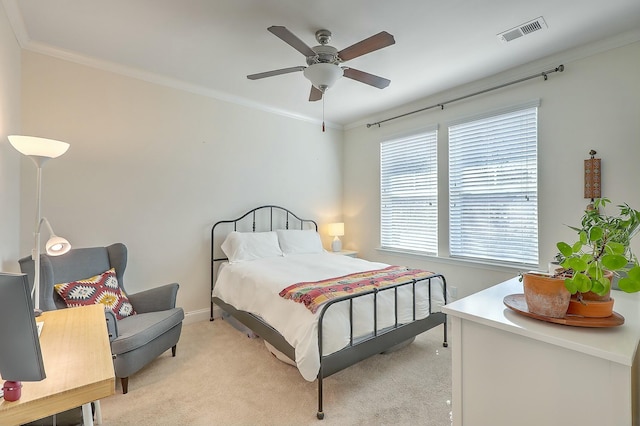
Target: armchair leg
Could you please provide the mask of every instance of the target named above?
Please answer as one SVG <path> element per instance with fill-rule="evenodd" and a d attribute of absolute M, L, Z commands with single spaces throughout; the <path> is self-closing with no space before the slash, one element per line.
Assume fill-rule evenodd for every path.
<path fill-rule="evenodd" d="M 128 391 L 128 377 L 123 377 L 122 379 L 121 377 L 121 382 L 123 393 L 124 394 L 126 394 Z"/>
<path fill-rule="evenodd" d="M 174 345 L 172 348 L 172 356 L 174 357 L 176 356 L 177 346 L 178 345 Z"/>

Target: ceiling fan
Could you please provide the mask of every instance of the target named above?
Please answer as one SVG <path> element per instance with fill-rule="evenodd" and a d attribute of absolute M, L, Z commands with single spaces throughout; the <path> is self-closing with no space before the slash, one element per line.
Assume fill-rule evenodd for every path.
<path fill-rule="evenodd" d="M 370 37 L 339 51 L 328 44 L 331 38 L 331 31 L 324 29 L 315 32 L 316 41 L 321 45 L 310 47 L 291 32 L 285 26 L 270 26 L 268 30 L 301 53 L 306 57 L 307 66 L 297 66 L 248 75 L 248 79 L 255 80 L 293 72 L 303 71 L 304 75 L 312 84 L 309 101 L 317 101 L 322 99 L 323 93 L 328 89 L 342 76 L 382 89 L 390 85 L 390 80 L 349 67 L 340 65 L 344 62 L 394 44 L 395 40 L 392 35 L 384 31 Z"/>

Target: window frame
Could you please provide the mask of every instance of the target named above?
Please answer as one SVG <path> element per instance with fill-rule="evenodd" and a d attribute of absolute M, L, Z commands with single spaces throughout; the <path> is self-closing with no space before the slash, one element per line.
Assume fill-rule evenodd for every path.
<path fill-rule="evenodd" d="M 485 261 L 505 265 L 513 266 L 520 265 L 535 266 L 539 265 L 539 221 L 538 188 L 539 107 L 541 101 L 537 100 L 460 119 L 447 123 L 447 140 L 449 164 L 448 173 L 449 208 L 448 212 L 449 224 L 447 228 L 449 257 L 453 259 L 462 259 L 480 262 Z M 529 198 L 528 205 L 533 202 L 533 208 L 522 214 L 526 218 L 527 231 L 520 234 L 521 239 L 519 243 L 526 254 L 507 254 L 499 255 L 500 249 L 495 249 L 490 253 L 483 255 L 479 253 L 487 247 L 486 242 L 483 249 L 460 251 L 460 241 L 453 241 L 460 231 L 453 228 L 460 222 L 453 211 L 454 195 L 455 191 L 452 186 L 456 184 L 456 179 L 452 177 L 452 155 L 451 128 L 453 127 L 508 115 L 529 110 L 534 110 L 535 120 L 533 127 L 536 131 L 533 143 L 533 163 L 528 165 L 526 180 L 530 192 L 533 187 L 533 194 L 528 193 Z M 504 229 L 502 229 L 498 238 L 491 238 L 492 243 L 504 235 Z M 511 224 L 511 219 L 503 219 Z M 510 213 L 507 218 L 514 216 Z M 531 222 L 531 215 L 535 220 Z M 498 193 L 493 192 L 493 197 Z M 486 221 L 491 222 L 491 218 Z M 528 231 L 529 235 L 525 236 Z"/>
<path fill-rule="evenodd" d="M 382 250 L 406 252 L 430 256 L 438 256 L 438 201 L 439 197 L 438 188 L 439 175 L 438 170 L 438 126 L 431 126 L 408 133 L 390 137 L 380 142 L 379 155 L 380 235 L 380 246 Z M 385 158 L 384 145 L 400 144 L 404 143 L 409 146 L 397 148 L 394 155 L 402 155 L 401 151 L 410 151 L 413 142 L 418 145 L 421 141 L 425 143 L 424 152 L 420 158 L 428 161 L 423 170 L 416 166 L 418 162 L 416 156 L 407 163 L 405 156 L 401 165 L 396 164 L 396 174 L 390 175 L 385 175 L 385 170 L 392 166 L 384 164 Z M 420 195 L 400 196 L 385 192 L 387 187 L 390 191 L 406 192 L 411 183 L 419 185 L 424 193 Z M 404 225 L 394 227 L 394 221 L 386 219 L 389 214 L 399 214 Z M 428 237 L 422 244 L 416 242 L 423 237 L 408 236 L 407 234 L 416 232 L 416 224 L 422 221 L 424 226 L 417 227 L 418 234 Z M 394 197 L 398 201 L 395 211 L 392 205 L 388 210 L 385 202 Z M 395 177 L 397 185 L 390 186 L 385 183 L 385 179 L 390 179 Z M 425 209 L 418 209 L 416 214 L 415 204 L 430 203 Z M 399 169 L 409 171 L 404 177 Z M 401 206 L 404 202 L 410 211 Z M 397 179 L 404 179 L 404 184 Z"/>

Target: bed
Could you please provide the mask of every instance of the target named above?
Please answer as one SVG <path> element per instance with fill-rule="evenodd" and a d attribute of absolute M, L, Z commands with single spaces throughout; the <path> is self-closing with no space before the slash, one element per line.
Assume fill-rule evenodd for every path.
<path fill-rule="evenodd" d="M 439 310 L 446 302 L 446 279 L 440 274 L 358 259 L 325 251 L 322 247 L 316 221 L 301 218 L 284 207 L 268 205 L 252 209 L 238 218 L 216 222 L 211 231 L 211 321 L 214 321 L 214 305 L 261 337 L 276 356 L 295 365 L 307 381 L 318 380 L 318 419 L 324 418 L 323 403 L 323 379 L 370 356 L 398 348 L 410 342 L 419 334 L 443 323 L 443 346 L 447 346 L 446 315 Z M 324 281 L 332 290 L 318 290 L 312 286 Z"/>

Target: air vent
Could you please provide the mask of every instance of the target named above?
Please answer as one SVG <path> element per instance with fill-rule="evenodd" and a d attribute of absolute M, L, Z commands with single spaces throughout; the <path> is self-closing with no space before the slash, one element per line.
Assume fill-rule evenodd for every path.
<path fill-rule="evenodd" d="M 502 42 L 506 43 L 526 35 L 548 28 L 546 23 L 543 17 L 539 17 L 534 20 L 525 23 L 497 35 L 498 39 Z"/>

